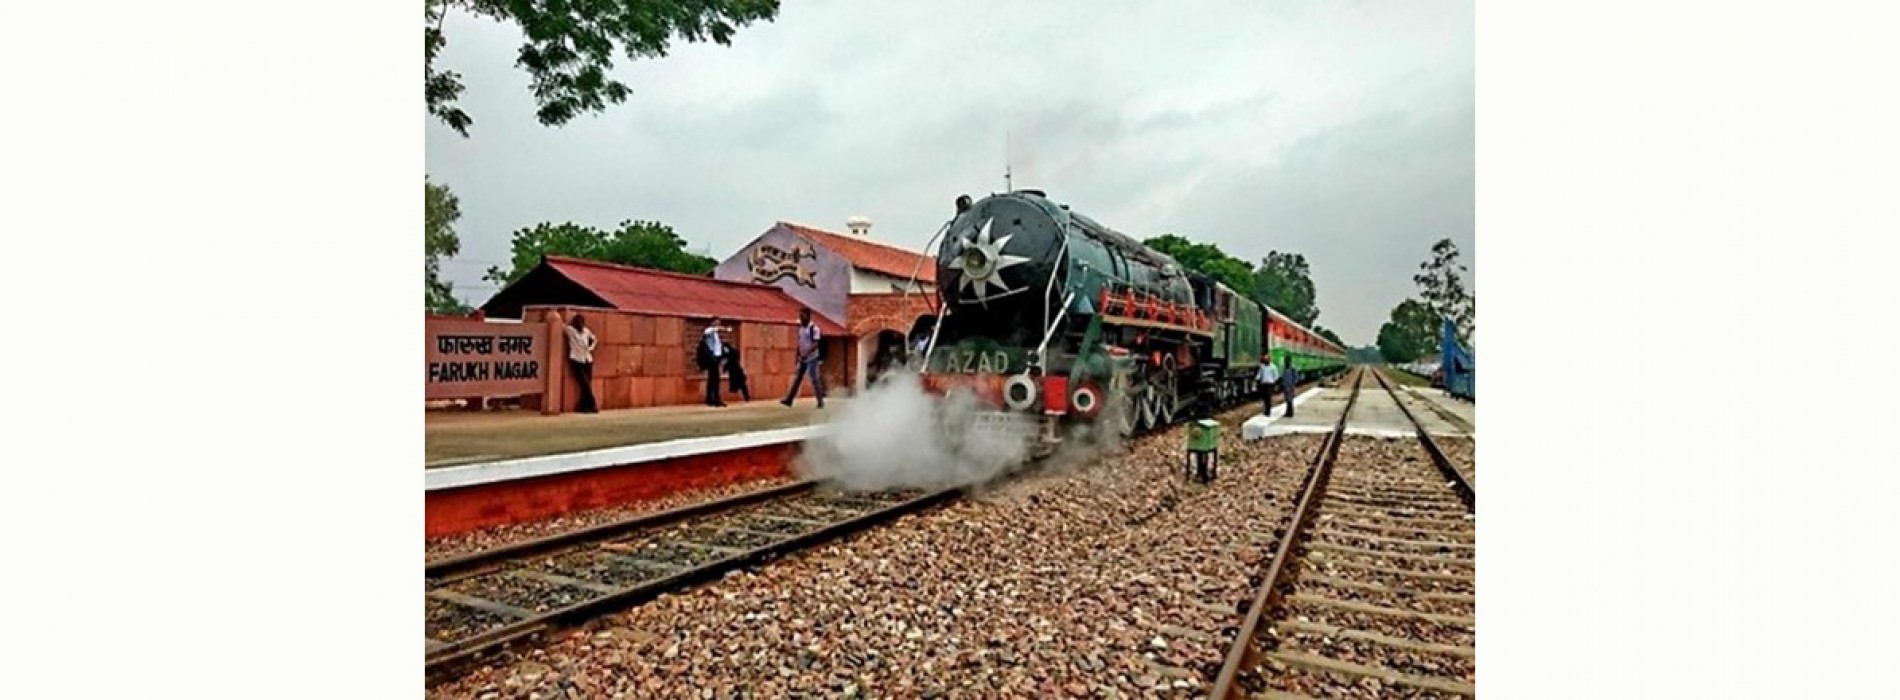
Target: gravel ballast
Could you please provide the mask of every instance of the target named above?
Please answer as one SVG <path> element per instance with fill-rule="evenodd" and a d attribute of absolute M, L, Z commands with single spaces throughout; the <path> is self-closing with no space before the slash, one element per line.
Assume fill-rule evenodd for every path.
<path fill-rule="evenodd" d="M 1243 408 L 1223 417 L 1222 467 L 1216 482 L 1206 487 L 1184 479 L 1184 435 L 1180 428 L 1134 442 L 1125 453 L 1084 461 L 1061 472 L 1032 475 L 896 522 L 586 624 L 432 687 L 431 698 L 669 697 L 696 698 L 859 697 L 1187 697 L 1203 695 L 1229 644 L 1280 527 L 1321 438 L 1304 434 L 1242 444 L 1238 424 L 1254 412 Z"/>

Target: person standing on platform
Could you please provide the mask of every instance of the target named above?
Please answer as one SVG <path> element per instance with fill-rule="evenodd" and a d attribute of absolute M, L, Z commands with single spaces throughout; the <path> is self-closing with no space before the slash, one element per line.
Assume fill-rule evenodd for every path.
<path fill-rule="evenodd" d="M 569 367 L 580 387 L 580 398 L 577 408 L 579 413 L 597 413 L 598 409 L 591 385 L 592 353 L 596 346 L 596 336 L 586 327 L 583 317 L 579 314 L 575 314 L 565 329 L 568 343 Z"/>
<path fill-rule="evenodd" d="M 1291 419 L 1294 415 L 1294 395 L 1298 379 L 1298 373 L 1291 361 L 1289 356 L 1285 361 L 1285 366 L 1281 374 L 1281 382 L 1284 394 L 1285 411 L 1284 416 Z"/>
<path fill-rule="evenodd" d="M 787 395 L 781 402 L 785 406 L 791 406 L 806 375 L 811 375 L 818 408 L 824 408 L 824 393 L 823 382 L 820 374 L 821 346 L 821 334 L 819 328 L 812 320 L 810 309 L 801 309 L 796 348 L 796 369 L 794 381 Z"/>
<path fill-rule="evenodd" d="M 747 376 L 741 363 L 739 347 L 734 346 L 726 346 L 725 369 L 728 378 L 730 391 L 739 394 L 745 402 L 751 401 Z"/>
<path fill-rule="evenodd" d="M 719 318 L 714 318 L 705 329 L 696 354 L 696 364 L 706 375 L 705 404 L 710 407 L 722 407 L 726 405 L 721 397 L 720 372 L 726 350 L 719 336 Z"/>
<path fill-rule="evenodd" d="M 1263 355 L 1255 377 L 1257 389 L 1261 396 L 1263 403 L 1262 415 L 1268 415 L 1271 411 L 1271 399 L 1279 380 L 1279 373 L 1278 368 L 1274 366 L 1270 355 Z"/>

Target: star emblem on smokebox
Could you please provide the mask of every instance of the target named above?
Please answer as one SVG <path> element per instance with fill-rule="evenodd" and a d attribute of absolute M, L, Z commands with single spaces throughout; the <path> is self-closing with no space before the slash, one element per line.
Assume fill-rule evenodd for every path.
<path fill-rule="evenodd" d="M 1014 291 L 1002 281 L 1001 270 L 1029 261 L 1028 257 L 1009 255 L 1001 253 L 1015 234 L 992 238 L 993 219 L 986 219 L 980 228 L 973 228 L 967 237 L 957 237 L 958 251 L 948 266 L 963 273 L 959 290 L 967 292 L 974 288 L 974 297 L 980 304 Z M 990 293 L 992 286 L 998 291 L 994 294 Z"/>

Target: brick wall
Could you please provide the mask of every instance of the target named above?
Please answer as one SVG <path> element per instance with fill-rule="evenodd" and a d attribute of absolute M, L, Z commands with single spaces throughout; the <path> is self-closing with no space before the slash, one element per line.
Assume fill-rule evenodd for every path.
<path fill-rule="evenodd" d="M 584 316 L 597 341 L 594 353 L 593 389 L 600 410 L 608 410 L 703 403 L 706 379 L 694 363 L 696 344 L 709 320 L 636 314 L 604 309 L 531 306 L 524 310 L 525 321 L 555 320 L 549 317 L 558 313 L 563 324 L 576 311 Z M 728 339 L 739 348 L 753 400 L 782 398 L 791 384 L 795 350 L 795 325 L 730 321 L 722 323 L 729 329 Z M 567 368 L 566 334 L 557 333 L 550 355 L 559 361 L 549 377 L 560 386 L 549 394 L 551 402 L 542 412 L 572 412 L 579 403 L 579 390 Z M 729 403 L 740 398 L 729 390 L 729 379 L 721 372 L 721 393 Z M 812 396 L 809 381 L 800 395 Z"/>
<path fill-rule="evenodd" d="M 852 294 L 848 302 L 850 332 L 855 336 L 873 335 L 880 330 L 892 330 L 907 335 L 918 317 L 932 313 L 930 297 L 928 293 L 914 293 L 907 295 L 896 293 L 879 294 Z"/>

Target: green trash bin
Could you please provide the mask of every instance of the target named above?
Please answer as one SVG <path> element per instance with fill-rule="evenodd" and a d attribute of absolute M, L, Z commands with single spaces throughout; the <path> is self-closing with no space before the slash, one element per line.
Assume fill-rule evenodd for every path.
<path fill-rule="evenodd" d="M 1213 452 L 1217 450 L 1219 434 L 1219 422 L 1209 419 L 1201 419 L 1190 424 L 1188 434 L 1188 451 L 1193 452 Z"/>
<path fill-rule="evenodd" d="M 1216 476 L 1218 468 L 1218 449 L 1219 423 L 1210 419 L 1204 419 L 1188 424 L 1187 476 L 1204 484 L 1210 483 Z"/>

